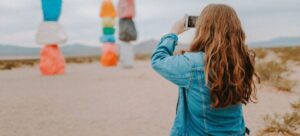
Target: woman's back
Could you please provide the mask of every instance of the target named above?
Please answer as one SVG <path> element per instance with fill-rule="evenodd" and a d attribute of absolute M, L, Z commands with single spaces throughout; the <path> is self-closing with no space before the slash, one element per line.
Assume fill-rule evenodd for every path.
<path fill-rule="evenodd" d="M 179 97 L 177 107 L 176 116 L 173 127 L 171 131 L 171 136 L 206 136 L 204 135 L 222 136 L 226 135 L 235 136 L 244 135 L 245 131 L 245 128 L 241 104 L 230 106 L 226 108 L 212 108 L 210 102 L 210 92 L 208 88 L 205 84 L 204 63 L 204 52 L 192 53 L 186 53 L 183 55 L 178 55 L 172 58 L 162 61 L 160 58 L 165 55 L 163 54 L 170 51 L 169 50 L 164 52 L 166 46 L 170 49 L 176 46 L 176 42 L 173 42 L 171 37 L 165 39 L 163 38 L 160 44 L 156 50 L 152 58 L 152 65 L 155 70 L 162 75 L 167 79 L 172 82 L 179 86 Z"/>
<path fill-rule="evenodd" d="M 224 134 L 233 136 L 238 135 L 244 135 L 245 131 L 244 118 L 243 120 L 242 105 L 240 104 L 234 105 L 224 108 L 211 108 L 210 93 L 209 88 L 205 85 L 204 60 L 204 53 L 200 52 L 201 53 L 187 53 L 184 55 L 189 57 L 191 62 L 191 85 L 187 88 L 182 88 L 183 92 L 182 95 L 185 95 L 185 103 L 187 110 L 186 109 L 188 120 L 187 119 L 188 124 L 187 129 L 188 134 L 194 136 L 205 135 L 224 136 Z M 203 58 L 203 61 L 199 61 L 199 58 Z"/>
<path fill-rule="evenodd" d="M 246 130 L 242 111 L 242 104 L 246 104 L 256 99 L 255 94 L 256 91 L 254 82 L 255 72 L 253 57 L 245 43 L 246 37 L 237 14 L 232 7 L 222 4 L 211 4 L 204 9 L 198 19 L 196 25 L 196 31 L 194 39 L 191 44 L 190 49 L 185 53 L 181 55 L 172 55 L 175 49 L 178 41 L 177 35 L 185 31 L 184 26 L 184 20 L 181 20 L 174 25 L 171 34 L 165 35 L 161 40 L 152 56 L 152 66 L 159 74 L 179 87 L 179 97 L 175 121 L 171 132 L 171 136 L 203 136 L 207 135 L 220 136 L 237 136 L 244 135 Z"/>

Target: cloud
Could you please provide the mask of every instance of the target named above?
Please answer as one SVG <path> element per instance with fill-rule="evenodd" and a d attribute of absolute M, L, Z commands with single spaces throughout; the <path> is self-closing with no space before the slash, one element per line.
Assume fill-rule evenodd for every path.
<path fill-rule="evenodd" d="M 139 34 L 139 41 L 150 39 L 159 39 L 163 34 L 168 33 L 171 26 L 174 22 L 185 14 L 189 14 L 198 15 L 204 7 L 210 3 L 225 3 L 235 8 L 239 14 L 248 38 L 247 38 L 249 42 L 261 40 L 266 40 L 281 36 L 300 36 L 300 18 L 298 17 L 300 14 L 300 0 L 242 0 L 190 0 L 186 1 L 178 0 L 136 0 L 137 16 L 135 19 Z M 42 20 L 41 3 L 37 0 L 23 0 L 19 1 L 5 0 L 1 0 L 0 5 L 0 43 L 15 44 L 26 46 L 36 46 L 34 38 L 36 29 Z M 101 36 L 101 22 L 98 16 L 101 1 L 97 0 L 65 0 L 63 4 L 63 10 L 60 22 L 63 24 L 69 35 L 69 43 L 82 43 L 97 46 L 101 44 L 98 41 L 99 36 Z M 192 30 L 181 36 L 180 41 L 188 43 L 193 37 L 194 31 Z M 119 0 L 114 0 L 115 4 Z"/>

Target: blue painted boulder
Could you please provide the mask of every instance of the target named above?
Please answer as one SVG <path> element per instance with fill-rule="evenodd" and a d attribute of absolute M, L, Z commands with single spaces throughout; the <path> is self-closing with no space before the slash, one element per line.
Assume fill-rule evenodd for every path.
<path fill-rule="evenodd" d="M 114 36 L 115 35 L 103 35 L 102 37 L 101 35 L 100 41 L 103 43 L 115 43 L 116 41 L 116 40 Z"/>
<path fill-rule="evenodd" d="M 58 21 L 61 13 L 62 5 L 62 0 L 42 0 L 42 7 L 44 19 L 44 21 Z"/>

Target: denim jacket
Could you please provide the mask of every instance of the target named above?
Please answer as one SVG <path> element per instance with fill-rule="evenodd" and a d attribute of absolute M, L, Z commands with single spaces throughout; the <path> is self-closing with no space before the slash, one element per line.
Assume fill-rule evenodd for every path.
<path fill-rule="evenodd" d="M 245 127 L 242 109 L 242 105 L 240 104 L 230 106 L 226 108 L 214 108 L 210 107 L 210 92 L 205 83 L 204 64 L 204 52 L 190 53 L 186 53 L 182 55 L 173 55 L 173 53 L 177 44 L 178 38 L 175 34 L 168 34 L 163 37 L 157 46 L 152 56 L 152 65 L 153 69 L 166 79 L 173 83 L 179 87 L 179 96 L 176 111 L 176 115 L 172 129 L 171 128 L 170 136 L 243 136 L 245 132 Z"/>

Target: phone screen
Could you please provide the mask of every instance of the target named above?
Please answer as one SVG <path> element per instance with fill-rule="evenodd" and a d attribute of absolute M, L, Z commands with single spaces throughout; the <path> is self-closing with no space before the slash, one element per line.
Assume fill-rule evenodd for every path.
<path fill-rule="evenodd" d="M 196 21 L 197 23 L 198 16 L 188 16 L 187 19 L 187 27 L 190 28 L 194 28 L 196 25 Z"/>

